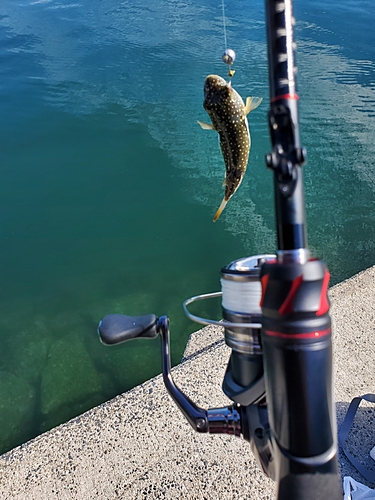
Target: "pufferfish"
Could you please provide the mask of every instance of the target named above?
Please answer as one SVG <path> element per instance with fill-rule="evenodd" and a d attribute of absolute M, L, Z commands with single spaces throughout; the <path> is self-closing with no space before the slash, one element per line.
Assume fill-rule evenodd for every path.
<path fill-rule="evenodd" d="M 223 200 L 216 213 L 213 219 L 214 223 L 219 218 L 227 203 L 236 191 L 240 185 L 246 170 L 248 162 L 251 144 L 250 132 L 247 117 L 248 113 L 260 105 L 262 98 L 252 97 L 247 97 L 245 106 L 241 97 L 225 79 L 217 75 L 210 75 L 206 77 L 204 85 L 204 98 L 203 107 L 211 118 L 212 124 L 198 121 L 199 125 L 204 129 L 209 130 L 215 130 L 218 132 L 220 145 L 224 160 L 226 169 L 226 175 L 223 184 L 225 187 L 225 194 Z"/>

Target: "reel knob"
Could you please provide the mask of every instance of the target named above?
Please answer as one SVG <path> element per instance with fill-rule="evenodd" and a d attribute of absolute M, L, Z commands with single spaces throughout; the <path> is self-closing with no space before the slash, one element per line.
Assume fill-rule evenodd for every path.
<path fill-rule="evenodd" d="M 158 328 L 158 318 L 153 314 L 142 316 L 127 316 L 119 314 L 111 314 L 104 317 L 99 323 L 97 331 L 101 342 L 106 345 L 112 345 L 136 338 L 155 338 L 159 335 Z"/>

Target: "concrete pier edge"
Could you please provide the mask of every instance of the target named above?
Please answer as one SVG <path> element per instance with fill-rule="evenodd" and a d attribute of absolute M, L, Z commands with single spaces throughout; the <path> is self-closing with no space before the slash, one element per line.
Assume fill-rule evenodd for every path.
<path fill-rule="evenodd" d="M 241 439 L 228 436 L 211 436 L 194 433 L 166 392 L 160 375 L 141 385 L 14 449 L 0 457 L 0 495 L 2 499 L 63 499 L 76 500 L 121 498 L 128 499 L 154 498 L 173 499 L 274 499 L 274 483 L 263 475 L 256 464 L 248 443 Z M 340 426 L 350 401 L 355 397 L 375 390 L 374 336 L 375 332 L 375 270 L 374 266 L 333 287 L 329 290 L 334 341 L 334 384 L 338 426 Z M 230 351 L 224 343 L 222 328 L 206 327 L 191 335 L 181 364 L 173 369 L 173 376 L 180 387 L 199 405 L 206 408 L 225 405 L 229 402 L 222 392 L 221 385 Z M 368 455 L 375 442 L 375 409 L 365 402 L 360 408 L 348 441 L 348 447 L 366 465 L 374 470 L 375 463 Z M 340 472 L 372 487 L 350 464 L 340 450 Z"/>

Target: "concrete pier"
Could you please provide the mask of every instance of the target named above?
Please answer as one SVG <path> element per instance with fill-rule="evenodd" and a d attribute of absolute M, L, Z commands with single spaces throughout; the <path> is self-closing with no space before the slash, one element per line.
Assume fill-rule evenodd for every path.
<path fill-rule="evenodd" d="M 0 495 L 2 499 L 36 500 L 49 499 L 73 500 L 104 499 L 177 499 L 206 500 L 274 499 L 274 484 L 259 470 L 247 442 L 235 437 L 200 435 L 194 432 L 171 400 L 164 387 L 161 375 L 12 450 L 0 457 Z M 375 266 L 330 289 L 330 295 L 334 337 L 334 378 L 338 426 L 340 426 L 352 397 L 375 391 L 374 341 L 375 337 Z M 199 405 L 206 408 L 225 405 L 229 402 L 222 392 L 221 384 L 230 353 L 224 342 L 221 328 L 207 327 L 191 335 L 182 363 L 173 369 L 173 375 L 178 385 Z M 375 444 L 375 408 L 362 403 L 347 445 L 366 465 L 375 469 L 375 463 L 369 456 L 369 451 Z M 340 450 L 339 462 L 342 476 L 348 475 L 371 487 L 349 463 Z"/>

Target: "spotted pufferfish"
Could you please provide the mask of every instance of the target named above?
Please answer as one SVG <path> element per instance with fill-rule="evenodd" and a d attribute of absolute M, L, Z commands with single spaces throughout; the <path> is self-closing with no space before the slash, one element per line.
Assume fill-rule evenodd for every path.
<path fill-rule="evenodd" d="M 223 184 L 225 187 L 225 195 L 213 219 L 214 223 L 219 218 L 227 203 L 236 191 L 240 185 L 246 170 L 249 158 L 251 143 L 250 131 L 247 116 L 249 113 L 260 105 L 262 98 L 252 97 L 247 97 L 245 105 L 242 98 L 228 82 L 223 78 L 217 75 L 210 75 L 206 77 L 204 85 L 204 99 L 203 106 L 211 119 L 212 124 L 199 121 L 198 122 L 202 129 L 211 130 L 215 130 L 218 132 L 220 145 L 224 160 L 226 169 L 226 175 Z"/>

